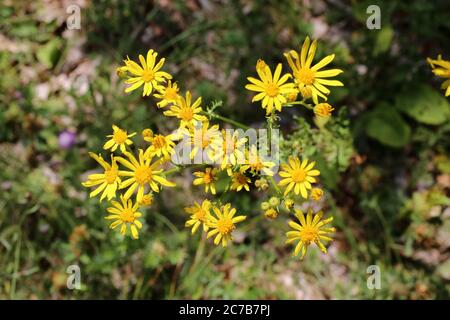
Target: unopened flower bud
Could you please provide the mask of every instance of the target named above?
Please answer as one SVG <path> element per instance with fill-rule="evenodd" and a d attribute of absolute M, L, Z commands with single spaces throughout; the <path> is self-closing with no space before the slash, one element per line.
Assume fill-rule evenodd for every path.
<path fill-rule="evenodd" d="M 294 205 L 294 200 L 293 200 L 289 198 L 288 198 L 284 200 L 284 204 L 287 209 L 290 210 L 291 210 Z"/>
<path fill-rule="evenodd" d="M 311 191 L 311 199 L 315 201 L 319 201 L 322 197 L 324 192 L 323 191 L 322 189 L 318 188 L 313 188 Z"/>
<path fill-rule="evenodd" d="M 142 135 L 144 139 L 148 138 L 152 138 L 153 136 L 153 131 L 151 129 L 147 128 L 148 129 L 144 129 L 142 132 Z"/>
<path fill-rule="evenodd" d="M 269 204 L 274 207 L 279 205 L 280 203 L 280 199 L 277 197 L 271 197 L 269 200 Z"/>
<path fill-rule="evenodd" d="M 264 211 L 268 210 L 270 208 L 270 204 L 267 202 L 262 202 L 261 205 L 261 209 Z"/>
<path fill-rule="evenodd" d="M 278 211 L 272 208 L 271 208 L 267 210 L 266 210 L 264 214 L 266 218 L 273 219 L 277 218 L 278 214 Z"/>

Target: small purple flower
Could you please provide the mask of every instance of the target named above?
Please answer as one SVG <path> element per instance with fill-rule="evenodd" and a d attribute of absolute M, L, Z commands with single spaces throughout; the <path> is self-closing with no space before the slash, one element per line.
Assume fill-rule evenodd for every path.
<path fill-rule="evenodd" d="M 75 144 L 76 140 L 76 133 L 72 131 L 65 130 L 59 134 L 59 139 L 58 137 L 59 143 L 59 147 L 66 150 L 69 149 Z"/>

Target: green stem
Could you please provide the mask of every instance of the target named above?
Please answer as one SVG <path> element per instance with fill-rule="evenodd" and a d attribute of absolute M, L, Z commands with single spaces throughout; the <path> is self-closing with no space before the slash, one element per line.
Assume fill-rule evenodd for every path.
<path fill-rule="evenodd" d="M 307 108 L 308 109 L 312 110 L 315 108 L 312 105 L 307 103 L 302 100 L 302 101 L 289 102 L 283 105 L 285 107 L 297 105 L 301 105 Z"/>
<path fill-rule="evenodd" d="M 272 186 L 279 195 L 282 195 L 281 189 L 279 187 L 272 176 L 269 176 L 269 182 L 270 182 Z"/>
<path fill-rule="evenodd" d="M 171 168 L 168 170 L 163 173 L 167 176 L 168 175 L 169 175 L 179 172 L 184 169 L 188 168 L 193 169 L 201 168 L 202 167 L 206 165 L 204 164 L 196 164 L 192 165 L 188 165 L 184 166 L 179 165 L 175 165 L 175 167 Z"/>
<path fill-rule="evenodd" d="M 232 119 L 222 116 L 211 111 L 207 112 L 203 111 L 202 114 L 208 116 L 208 117 L 217 119 L 231 124 L 242 129 L 246 130 L 250 128 L 250 127 L 246 125 Z"/>

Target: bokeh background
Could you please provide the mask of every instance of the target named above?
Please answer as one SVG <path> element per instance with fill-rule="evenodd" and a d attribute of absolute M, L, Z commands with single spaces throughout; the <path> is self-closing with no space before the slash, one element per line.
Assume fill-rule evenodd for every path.
<path fill-rule="evenodd" d="M 450 106 L 425 60 L 441 53 L 450 60 L 450 3 L 446 1 L 356 1 L 170 0 L 26 1 L 2 0 L 0 6 L 0 299 L 150 299 L 154 298 L 233 299 L 442 299 L 449 298 L 450 198 Z M 322 183 L 328 191 L 322 208 L 334 217 L 338 231 L 327 255 L 311 249 L 303 262 L 290 256 L 292 248 L 284 246 L 287 216 L 281 216 L 275 221 L 264 220 L 259 205 L 265 196 L 258 192 L 227 195 L 223 198 L 253 218 L 240 226 L 234 245 L 226 250 L 200 240 L 200 233 L 192 237 L 184 225 L 183 207 L 204 196 L 202 188 L 193 188 L 191 172 L 185 171 L 175 179 L 179 187 L 164 191 L 145 213 L 145 225 L 139 240 L 123 239 L 115 232 L 109 231 L 104 218 L 106 204 L 90 198 L 80 183 L 97 167 L 86 152 L 100 152 L 113 123 L 137 133 L 148 127 L 166 133 L 177 124 L 166 120 L 152 99 L 142 99 L 137 91 L 127 96 L 114 70 L 128 54 L 132 59 L 152 48 L 167 58 L 167 67 L 182 87 L 202 96 L 205 106 L 216 100 L 224 101 L 219 113 L 256 127 L 264 125 L 264 111 L 251 103 L 251 94 L 245 90 L 246 76 L 253 74 L 256 61 L 262 57 L 270 66 L 283 61 L 283 51 L 298 49 L 306 35 L 320 39 L 318 58 L 335 52 L 334 66 L 346 71 L 340 78 L 346 87 L 332 90 L 330 101 L 337 111 L 325 130 L 317 129 L 309 113 L 300 108 L 290 108 L 281 114 L 284 155 L 297 154 L 316 159 L 322 172 Z M 74 263 L 81 267 L 81 290 L 66 289 L 66 268 Z M 81 30 L 66 29 L 67 7 L 74 3 L 81 7 Z M 368 30 L 366 8 L 373 3 L 381 7 L 381 30 Z M 366 283 L 368 265 L 378 265 L 381 270 L 381 290 L 368 290 Z"/>

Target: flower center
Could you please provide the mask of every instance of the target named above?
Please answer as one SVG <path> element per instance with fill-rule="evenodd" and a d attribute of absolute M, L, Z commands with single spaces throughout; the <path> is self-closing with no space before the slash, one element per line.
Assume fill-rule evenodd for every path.
<path fill-rule="evenodd" d="M 185 108 L 181 108 L 181 109 L 179 113 L 179 117 L 183 120 L 185 121 L 189 121 L 193 119 L 194 114 L 192 109 L 187 107 Z"/>
<path fill-rule="evenodd" d="M 235 177 L 235 178 L 238 183 L 238 184 L 243 185 L 247 184 L 247 180 L 246 176 L 240 173 L 237 173 Z"/>
<path fill-rule="evenodd" d="M 207 184 L 211 183 L 213 179 L 213 175 L 209 172 L 207 173 L 205 173 L 203 177 L 203 180 L 205 184 Z"/>
<path fill-rule="evenodd" d="M 135 221 L 134 213 L 131 209 L 126 209 L 122 211 L 120 215 L 120 220 L 123 220 L 121 221 L 131 223 Z"/>
<path fill-rule="evenodd" d="M 173 88 L 166 88 L 165 94 L 164 97 L 167 100 L 176 100 L 176 99 L 178 96 L 177 90 Z"/>
<path fill-rule="evenodd" d="M 166 142 L 165 138 L 161 135 L 157 135 L 153 138 L 152 143 L 155 148 L 159 149 L 163 148 L 166 144 Z"/>
<path fill-rule="evenodd" d="M 315 79 L 315 72 L 308 68 L 300 68 L 294 75 L 300 83 L 302 83 L 306 85 L 312 85 Z"/>
<path fill-rule="evenodd" d="M 206 220 L 206 213 L 203 209 L 199 208 L 195 213 L 194 215 L 196 219 L 198 219 L 200 221 L 205 222 Z"/>
<path fill-rule="evenodd" d="M 253 162 L 250 163 L 250 168 L 251 166 L 252 170 L 259 172 L 260 171 L 263 169 L 263 165 L 258 156 L 257 159 Z"/>
<path fill-rule="evenodd" d="M 125 142 L 127 138 L 127 132 L 121 129 L 117 129 L 113 134 L 113 139 L 117 144 L 121 144 Z"/>
<path fill-rule="evenodd" d="M 266 88 L 266 94 L 270 97 L 275 97 L 277 96 L 279 92 L 279 87 L 274 83 L 272 82 L 268 84 Z"/>
<path fill-rule="evenodd" d="M 149 82 L 154 79 L 154 72 L 152 70 L 148 69 L 145 69 L 141 77 L 144 82 Z"/>
<path fill-rule="evenodd" d="M 309 244 L 310 242 L 315 241 L 318 237 L 318 231 L 316 228 L 308 227 L 304 227 L 302 231 L 300 231 L 300 237 L 303 242 L 305 242 L 305 244 Z"/>
<path fill-rule="evenodd" d="M 235 227 L 231 219 L 226 217 L 222 218 L 217 221 L 217 228 L 220 234 L 224 235 L 229 234 L 235 229 Z"/>
<path fill-rule="evenodd" d="M 146 166 L 140 166 L 136 168 L 135 173 L 135 178 L 138 183 L 142 185 L 146 183 L 148 183 L 152 181 L 152 171 L 150 167 Z"/>
<path fill-rule="evenodd" d="M 118 174 L 118 170 L 112 168 L 108 170 L 105 170 L 104 175 L 105 173 L 105 179 L 108 184 L 113 184 L 116 180 Z"/>
<path fill-rule="evenodd" d="M 294 170 L 291 175 L 294 182 L 299 183 L 304 181 L 306 177 L 306 172 L 302 169 L 299 168 Z"/>

